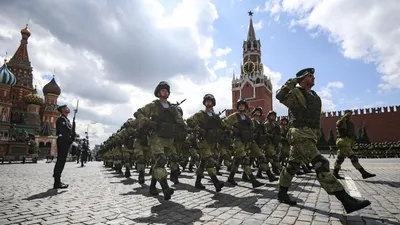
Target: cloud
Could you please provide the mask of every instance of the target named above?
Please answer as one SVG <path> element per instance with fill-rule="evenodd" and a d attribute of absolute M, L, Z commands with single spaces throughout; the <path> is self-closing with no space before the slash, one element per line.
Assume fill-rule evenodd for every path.
<path fill-rule="evenodd" d="M 253 25 L 255 30 L 256 31 L 261 30 L 263 26 L 263 23 L 261 19 L 260 21 L 256 23 Z"/>
<path fill-rule="evenodd" d="M 33 68 L 34 80 L 40 90 L 48 82 L 53 70 L 56 69 L 55 77 L 63 92 L 57 102 L 67 104 L 73 109 L 77 99 L 81 100 L 77 117 L 77 132 L 83 135 L 89 123 L 99 122 L 89 126 L 91 145 L 100 143 L 119 128 L 126 119 L 130 118 L 136 109 L 153 100 L 153 91 L 159 80 L 168 80 L 172 88 L 171 101 L 180 100 L 188 96 L 200 95 L 192 90 L 212 90 L 206 87 L 212 87 L 226 92 L 217 94 L 225 102 L 231 104 L 231 100 L 224 100 L 224 96 L 230 96 L 230 81 L 225 84 L 226 88 L 216 88 L 223 87 L 224 78 L 219 78 L 207 66 L 207 61 L 214 51 L 212 35 L 214 31 L 213 22 L 219 17 L 215 6 L 208 1 L 187 0 L 180 3 L 172 10 L 167 11 L 160 3 L 154 0 L 138 1 L 81 1 L 73 0 L 68 2 L 39 0 L 34 2 L 17 1 L 0 2 L 0 7 L 6 13 L 0 14 L 0 28 L 1 52 L 15 53 L 21 37 L 19 32 L 26 22 L 26 18 L 30 18 L 29 25 L 32 34 L 28 41 L 28 51 Z M 197 83 L 204 89 L 185 89 L 182 84 L 192 87 Z M 191 111 L 199 109 L 196 102 L 196 108 L 191 108 L 189 102 L 184 102 L 189 108 L 184 110 Z"/>
<path fill-rule="evenodd" d="M 400 38 L 400 13 L 400 5 L 397 0 L 378 1 L 374 0 L 355 0 L 350 2 L 343 0 L 300 0 L 296 1 L 286 0 L 272 0 L 265 3 L 264 11 L 270 12 L 271 16 L 276 16 L 282 13 L 286 13 L 294 17 L 290 27 L 301 26 L 313 34 L 326 34 L 331 42 L 340 46 L 343 56 L 352 59 L 359 59 L 376 64 L 377 70 L 381 75 L 381 82 L 378 86 L 382 92 L 400 88 L 400 44 L 398 41 Z"/>
<path fill-rule="evenodd" d="M 325 86 L 324 86 L 317 91 L 317 93 L 320 97 L 322 102 L 322 109 L 325 111 L 335 111 L 336 109 L 336 105 L 333 101 L 333 97 L 332 93 L 338 91 L 336 90 L 341 89 L 345 86 L 344 85 L 343 83 L 339 81 L 334 81 L 336 82 L 330 82 Z"/>
<path fill-rule="evenodd" d="M 216 70 L 222 69 L 227 67 L 227 63 L 226 60 L 218 60 L 214 66 L 213 69 Z"/>
<path fill-rule="evenodd" d="M 219 49 L 215 50 L 215 56 L 218 57 L 225 56 L 232 52 L 232 49 L 229 47 L 227 47 L 223 49 L 221 48 L 217 48 Z"/>

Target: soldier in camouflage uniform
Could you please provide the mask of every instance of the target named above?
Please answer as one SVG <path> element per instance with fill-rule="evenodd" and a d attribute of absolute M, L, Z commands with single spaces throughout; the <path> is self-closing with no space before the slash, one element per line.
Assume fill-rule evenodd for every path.
<path fill-rule="evenodd" d="M 250 118 L 245 114 L 249 109 L 248 103 L 243 99 L 238 99 L 236 109 L 237 107 L 238 112 L 234 113 L 223 119 L 223 126 L 227 129 L 232 130 L 234 137 L 234 161 L 230 169 L 230 174 L 228 178 L 228 182 L 233 185 L 237 185 L 234 179 L 234 176 L 239 166 L 242 165 L 244 173 L 248 176 L 252 183 L 253 188 L 259 187 L 265 185 L 259 182 L 253 174 L 250 167 L 251 165 L 249 154 L 253 146 L 254 138 L 254 130 L 253 123 Z"/>
<path fill-rule="evenodd" d="M 161 184 L 165 200 L 169 200 L 174 192 L 174 190 L 169 187 L 167 180 L 168 173 L 165 167 L 167 160 L 166 154 L 168 153 L 172 161 L 176 158 L 179 160 L 174 144 L 174 140 L 176 132 L 177 126 L 182 126 L 184 130 L 188 130 L 187 126 L 184 122 L 177 108 L 167 101 L 170 94 L 170 87 L 167 82 L 161 81 L 155 89 L 154 94 L 159 99 L 152 102 L 137 110 L 138 111 L 134 114 L 139 123 L 139 129 L 143 128 L 147 126 L 154 130 L 149 140 L 152 154 L 154 158 L 153 178 L 150 187 L 150 194 L 158 194 L 156 187 L 156 180 Z M 179 171 L 177 163 L 171 163 L 171 176 L 178 176 Z"/>
<path fill-rule="evenodd" d="M 335 177 L 329 168 L 329 162 L 326 158 L 322 156 L 316 146 L 320 135 L 320 128 L 321 124 L 320 115 L 322 103 L 320 98 L 315 91 L 311 90 L 314 85 L 314 68 L 308 68 L 300 71 L 296 74 L 296 78 L 288 80 L 276 93 L 276 98 L 283 104 L 289 108 L 289 119 L 290 127 L 288 133 L 288 140 L 291 146 L 288 164 L 283 170 L 280 176 L 279 182 L 279 186 L 278 200 L 283 203 L 291 205 L 295 205 L 296 201 L 292 200 L 287 193 L 289 187 L 294 176 L 299 169 L 302 162 L 311 163 L 315 168 L 317 179 L 320 183 L 322 188 L 330 195 L 335 195 L 336 198 L 341 201 L 347 213 L 349 213 L 366 207 L 371 204 L 368 200 L 359 200 L 352 197 L 345 191 L 343 186 Z"/>
<path fill-rule="evenodd" d="M 222 135 L 217 146 L 219 153 L 219 159 L 218 163 L 219 167 L 217 167 L 217 174 L 220 175 L 219 170 L 222 163 L 226 166 L 228 171 L 230 171 L 230 168 L 232 164 L 232 147 L 233 149 L 232 142 L 232 138 L 229 132 L 227 131 L 222 134 Z"/>
<path fill-rule="evenodd" d="M 336 122 L 336 126 L 338 137 L 336 143 L 338 150 L 337 157 L 336 161 L 334 165 L 334 170 L 333 175 L 338 179 L 345 179 L 339 175 L 339 170 L 341 169 L 341 165 L 346 157 L 349 157 L 353 166 L 358 170 L 359 170 L 362 175 L 363 179 L 364 179 L 376 176 L 375 174 L 371 174 L 366 171 L 360 164 L 358 158 L 353 151 L 353 147 L 356 139 L 354 123 L 351 118 L 352 113 L 351 110 L 346 110 L 344 115 L 341 119 Z"/>
<path fill-rule="evenodd" d="M 198 133 L 199 142 L 198 143 L 200 156 L 201 160 L 200 165 L 196 172 L 197 177 L 196 178 L 195 187 L 201 189 L 205 189 L 205 186 L 200 182 L 203 177 L 204 169 L 206 169 L 215 187 L 216 192 L 220 192 L 225 183 L 219 181 L 216 175 L 217 171 L 216 170 L 217 163 L 213 156 L 213 151 L 221 137 L 223 132 L 221 120 L 219 116 L 213 112 L 213 108 L 216 104 L 216 100 L 212 94 L 206 94 L 203 98 L 203 105 L 205 106 L 205 110 L 201 110 L 189 118 L 187 120 L 188 125 L 194 132 Z"/>
<path fill-rule="evenodd" d="M 250 155 L 253 158 L 257 159 L 258 171 L 256 177 L 257 175 L 257 178 L 265 179 L 262 175 L 262 171 L 265 171 L 267 175 L 270 182 L 276 181 L 279 179 L 274 176 L 269 167 L 265 155 L 261 149 L 265 148 L 267 138 L 263 121 L 261 117 L 263 110 L 261 106 L 258 106 L 253 109 L 251 115 L 254 129 L 255 139 L 254 143 L 252 145 Z"/>
<path fill-rule="evenodd" d="M 174 143 L 177 155 L 168 155 L 171 161 L 171 164 L 176 164 L 178 173 L 174 176 L 170 176 L 170 180 L 176 184 L 180 183 L 179 182 L 178 177 L 180 174 L 180 170 L 179 166 L 183 160 L 182 161 L 183 150 L 183 146 L 185 143 L 187 136 L 188 132 L 181 126 L 177 126 L 177 129 L 175 134 Z M 177 109 L 182 117 L 183 117 L 183 111 L 180 106 L 176 106 Z"/>
<path fill-rule="evenodd" d="M 287 118 L 282 118 L 280 122 L 280 130 L 281 138 L 280 143 L 281 145 L 280 149 L 279 160 L 282 166 L 286 166 L 289 155 L 290 149 L 290 145 L 287 139 L 288 127 L 289 126 L 287 126 L 289 122 Z"/>
<path fill-rule="evenodd" d="M 276 174 L 280 174 L 281 166 L 279 163 L 278 154 L 280 139 L 281 139 L 280 128 L 275 122 L 276 118 L 276 112 L 272 111 L 268 111 L 266 122 L 264 124 L 264 126 L 266 131 L 267 139 L 267 144 L 265 149 L 265 153 L 267 158 L 271 164 L 272 166 L 273 172 Z"/>

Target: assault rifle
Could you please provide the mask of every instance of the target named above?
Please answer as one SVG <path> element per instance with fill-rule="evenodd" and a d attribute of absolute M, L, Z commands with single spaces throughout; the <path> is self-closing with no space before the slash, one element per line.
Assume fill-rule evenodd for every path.
<path fill-rule="evenodd" d="M 185 99 L 180 102 L 177 101 L 175 104 L 171 104 L 175 106 L 180 106 L 181 104 L 187 100 L 188 99 Z"/>
<path fill-rule="evenodd" d="M 76 115 L 78 111 L 79 100 L 77 100 L 76 108 L 74 109 L 74 113 L 72 125 L 72 139 L 75 143 L 76 139 L 75 141 L 77 135 L 76 132 L 76 125 L 75 118 L 76 120 Z M 77 147 L 73 146 L 71 146 L 71 155 L 75 155 L 77 151 Z"/>
<path fill-rule="evenodd" d="M 220 116 L 227 110 L 225 109 L 223 110 L 219 112 L 218 111 L 218 116 Z"/>

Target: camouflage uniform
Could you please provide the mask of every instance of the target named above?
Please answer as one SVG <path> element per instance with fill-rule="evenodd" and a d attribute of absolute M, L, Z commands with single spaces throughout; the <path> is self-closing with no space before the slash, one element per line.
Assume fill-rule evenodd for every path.
<path fill-rule="evenodd" d="M 286 166 L 289 155 L 290 149 L 290 145 L 287 138 L 288 128 L 288 119 L 284 118 L 282 118 L 280 124 L 280 133 L 281 137 L 280 142 L 281 147 L 280 148 L 279 161 L 282 163 L 280 164 Z"/>
<path fill-rule="evenodd" d="M 280 174 L 281 166 L 279 163 L 278 154 L 281 135 L 280 134 L 280 127 L 275 122 L 276 114 L 277 113 L 273 111 L 269 111 L 267 115 L 267 119 L 264 125 L 266 132 L 267 140 L 267 144 L 265 150 L 266 157 L 272 165 L 273 171 L 276 174 Z M 274 115 L 275 119 L 270 119 Z"/>
<path fill-rule="evenodd" d="M 187 120 L 188 125 L 195 132 L 199 133 L 199 142 L 198 142 L 200 157 L 201 158 L 200 165 L 196 172 L 197 176 L 196 180 L 195 187 L 201 189 L 205 189 L 205 186 L 201 184 L 201 180 L 203 177 L 204 169 L 206 169 L 215 187 L 217 192 L 220 192 L 224 184 L 217 179 L 216 172 L 217 161 L 213 157 L 213 151 L 215 150 L 217 143 L 224 132 L 223 129 L 220 116 L 211 111 L 207 112 L 207 109 L 212 109 L 216 105 L 216 101 L 213 95 L 209 94 L 206 94 L 203 99 L 203 103 L 206 107 L 206 110 L 201 110 L 189 118 Z M 212 101 L 211 105 L 207 105 L 205 101 Z"/>
<path fill-rule="evenodd" d="M 177 174 L 173 176 L 170 176 L 170 180 L 175 184 L 179 184 L 178 176 L 180 172 L 179 166 L 183 160 L 182 159 L 183 150 L 183 146 L 185 143 L 187 136 L 188 132 L 182 127 L 184 126 L 177 126 L 176 133 L 175 131 L 174 145 L 177 153 L 171 152 L 171 154 L 168 153 L 167 155 L 169 158 L 171 166 L 172 166 L 177 166 L 173 168 L 176 168 L 177 172 L 176 171 Z M 183 114 L 183 113 L 182 109 L 178 106 L 175 107 L 177 108 L 182 118 Z M 171 168 L 172 171 L 172 167 Z"/>
<path fill-rule="evenodd" d="M 156 194 L 156 181 L 158 181 L 162 187 L 164 194 L 164 199 L 169 200 L 174 191 L 174 190 L 169 187 L 167 180 L 168 173 L 164 166 L 167 164 L 167 153 L 172 158 L 178 158 L 174 144 L 174 139 L 177 126 L 181 126 L 185 129 L 188 129 L 181 116 L 177 108 L 173 106 L 170 102 L 163 104 L 160 100 L 156 100 L 140 108 L 134 115 L 139 123 L 139 128 L 141 129 L 147 126 L 154 130 L 149 140 L 151 151 L 154 158 L 153 173 L 152 181 L 150 187 L 150 191 L 152 194 Z M 167 99 L 169 96 L 162 96 L 161 93 L 163 90 L 167 90 L 169 95 L 170 91 L 170 87 L 167 82 L 160 82 L 154 92 L 155 96 L 161 99 Z M 177 163 L 171 163 L 171 176 L 178 176 L 179 171 Z"/>
<path fill-rule="evenodd" d="M 298 72 L 295 79 L 289 79 L 276 93 L 276 98 L 283 104 L 289 108 L 289 114 L 290 128 L 288 132 L 288 140 L 291 146 L 288 164 L 282 171 L 279 181 L 279 186 L 278 201 L 291 205 L 296 204 L 296 201 L 291 200 L 287 193 L 289 187 L 294 175 L 299 169 L 302 162 L 311 162 L 315 168 L 317 179 L 320 183 L 322 188 L 326 190 L 328 194 L 336 196 L 342 203 L 347 213 L 361 209 L 371 204 L 368 200 L 360 201 L 350 196 L 344 189 L 342 185 L 329 170 L 329 161 L 321 155 L 316 146 L 318 140 L 320 136 L 320 125 L 321 99 L 314 90 L 308 91 L 301 86 L 295 87 L 299 82 L 305 86 L 313 87 L 314 83 L 314 68 L 308 68 Z"/>
<path fill-rule="evenodd" d="M 254 146 L 254 129 L 253 124 L 251 120 L 245 113 L 249 108 L 247 102 L 243 99 L 239 99 L 237 103 L 237 110 L 240 112 L 233 113 L 223 120 L 223 126 L 227 129 L 232 129 L 234 136 L 233 146 L 234 144 L 234 161 L 230 169 L 230 174 L 227 181 L 233 185 L 237 185 L 234 179 L 234 176 L 238 167 L 242 165 L 244 173 L 248 176 L 252 183 L 253 188 L 262 186 L 263 184 L 259 182 L 256 178 L 252 173 L 250 168 L 251 164 L 249 154 Z M 240 110 L 241 106 L 244 106 L 244 110 Z"/>
<path fill-rule="evenodd" d="M 341 119 L 337 121 L 336 126 L 338 137 L 336 143 L 338 148 L 337 159 L 334 165 L 334 176 L 338 179 L 345 179 L 339 175 L 339 170 L 341 169 L 341 165 L 346 157 L 349 157 L 351 161 L 353 166 L 358 170 L 359 170 L 362 175 L 363 179 L 364 179 L 376 176 L 375 174 L 371 174 L 366 171 L 359 163 L 359 159 L 358 158 L 353 151 L 353 147 L 356 139 L 354 122 L 350 119 L 351 110 L 346 110 L 344 115 Z"/>
<path fill-rule="evenodd" d="M 255 140 L 252 144 L 251 150 L 250 153 L 250 157 L 253 158 L 257 159 L 258 168 L 257 177 L 258 178 L 264 178 L 262 175 L 262 171 L 266 172 L 270 182 L 272 182 L 278 180 L 272 173 L 268 165 L 268 161 L 266 160 L 265 153 L 264 155 L 262 149 L 265 148 L 267 138 L 263 121 L 261 119 L 262 111 L 263 111 L 262 107 L 258 106 L 256 107 L 255 107 L 251 114 L 254 130 L 254 140 Z"/>

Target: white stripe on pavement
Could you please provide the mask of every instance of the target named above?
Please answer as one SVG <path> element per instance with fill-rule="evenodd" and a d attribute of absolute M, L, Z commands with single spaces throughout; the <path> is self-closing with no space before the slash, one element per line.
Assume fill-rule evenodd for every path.
<path fill-rule="evenodd" d="M 351 177 L 345 177 L 345 180 L 347 188 L 348 193 L 353 197 L 361 197 L 361 193 L 359 192 L 355 183 L 352 179 Z"/>

